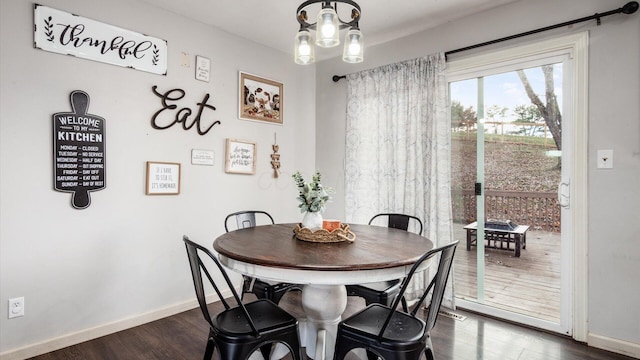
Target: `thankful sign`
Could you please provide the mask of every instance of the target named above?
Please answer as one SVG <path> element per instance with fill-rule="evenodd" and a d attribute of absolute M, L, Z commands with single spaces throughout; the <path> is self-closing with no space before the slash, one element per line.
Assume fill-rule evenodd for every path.
<path fill-rule="evenodd" d="M 125 67 L 128 67 L 157 74 L 166 75 L 167 67 L 167 44 L 165 40 L 152 37 L 85 18 L 41 5 L 34 4 L 34 43 L 36 48 L 56 53 L 69 55 Z"/>

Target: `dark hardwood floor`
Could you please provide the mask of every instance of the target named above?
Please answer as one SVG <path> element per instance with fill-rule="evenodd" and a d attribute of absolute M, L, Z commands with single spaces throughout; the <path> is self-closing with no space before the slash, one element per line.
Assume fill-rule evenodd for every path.
<path fill-rule="evenodd" d="M 462 321 L 441 315 L 432 333 L 432 341 L 437 360 L 610 360 L 629 360 L 633 358 L 589 347 L 568 338 L 500 321 L 457 309 L 456 313 L 467 317 Z M 36 360 L 107 360 L 112 359 L 185 360 L 202 359 L 209 327 L 198 308 L 140 326 L 32 358 Z M 301 314 L 298 295 L 292 292 L 284 297 L 280 305 L 294 314 Z M 350 298 L 345 314 L 351 314 L 365 304 L 360 298 Z M 221 310 L 221 305 L 216 303 L 211 306 L 213 312 Z M 289 354 L 283 359 L 291 359 Z M 349 359 L 359 359 L 355 355 Z"/>

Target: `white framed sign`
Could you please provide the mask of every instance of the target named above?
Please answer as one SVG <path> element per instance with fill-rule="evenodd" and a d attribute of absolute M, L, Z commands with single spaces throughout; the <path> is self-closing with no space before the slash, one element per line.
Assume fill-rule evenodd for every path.
<path fill-rule="evenodd" d="M 196 79 L 202 81 L 209 82 L 210 78 L 210 59 L 200 56 L 196 56 L 196 73 L 195 75 Z"/>
<path fill-rule="evenodd" d="M 191 158 L 191 165 L 203 165 L 214 166 L 214 158 L 215 154 L 213 150 L 192 149 Z"/>
<path fill-rule="evenodd" d="M 181 164 L 179 163 L 157 162 L 147 161 L 146 178 L 146 195 L 178 195 L 180 192 L 180 176 Z"/>
<path fill-rule="evenodd" d="M 120 66 L 127 67 L 162 75 L 166 75 L 167 69 L 167 41 L 117 27 L 38 4 L 34 4 L 34 46 L 39 49 Z"/>

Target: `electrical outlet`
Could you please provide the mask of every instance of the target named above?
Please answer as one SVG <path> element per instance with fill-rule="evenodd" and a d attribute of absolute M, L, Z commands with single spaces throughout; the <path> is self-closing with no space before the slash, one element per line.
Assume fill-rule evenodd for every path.
<path fill-rule="evenodd" d="M 24 297 L 21 297 L 17 298 L 13 298 L 8 300 L 9 305 L 8 308 L 8 318 L 13 318 L 17 317 L 24 316 L 24 310 L 25 302 Z"/>
<path fill-rule="evenodd" d="M 597 153 L 597 168 L 600 169 L 612 169 L 613 167 L 613 150 L 598 150 Z"/>

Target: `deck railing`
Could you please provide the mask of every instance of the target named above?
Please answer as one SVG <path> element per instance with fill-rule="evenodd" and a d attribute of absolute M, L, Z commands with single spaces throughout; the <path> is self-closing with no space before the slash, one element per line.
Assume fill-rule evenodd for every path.
<path fill-rule="evenodd" d="M 531 229 L 558 232 L 560 231 L 560 209 L 556 193 L 552 192 L 488 191 L 485 194 L 485 219 L 511 220 L 521 225 L 529 225 Z M 473 190 L 452 190 L 452 208 L 454 221 L 468 223 L 476 221 L 476 197 Z"/>

